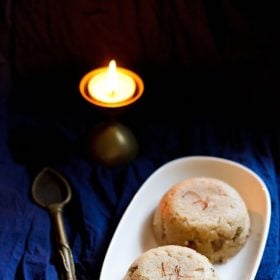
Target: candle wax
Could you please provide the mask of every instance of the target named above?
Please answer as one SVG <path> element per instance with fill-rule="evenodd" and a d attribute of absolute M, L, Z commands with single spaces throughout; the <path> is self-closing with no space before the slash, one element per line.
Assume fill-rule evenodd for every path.
<path fill-rule="evenodd" d="M 136 84 L 133 78 L 127 74 L 122 72 L 120 69 L 116 69 L 116 74 L 110 75 L 109 71 L 103 70 L 105 71 L 97 74 L 91 78 L 88 84 L 88 89 L 90 96 L 94 98 L 99 101 L 106 103 L 116 103 L 121 102 L 127 100 L 133 96 L 135 92 L 136 88 Z"/>

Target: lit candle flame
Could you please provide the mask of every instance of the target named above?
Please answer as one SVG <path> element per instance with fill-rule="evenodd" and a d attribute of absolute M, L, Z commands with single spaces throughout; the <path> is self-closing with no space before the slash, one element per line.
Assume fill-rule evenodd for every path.
<path fill-rule="evenodd" d="M 118 90 L 117 73 L 116 68 L 117 70 L 116 62 L 115 60 L 111 60 L 109 64 L 107 77 L 108 87 L 108 93 L 114 96 L 115 92 L 119 91 Z"/>

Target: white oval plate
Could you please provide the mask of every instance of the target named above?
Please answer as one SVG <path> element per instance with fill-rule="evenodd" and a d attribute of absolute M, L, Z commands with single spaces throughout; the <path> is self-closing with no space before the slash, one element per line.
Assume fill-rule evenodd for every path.
<path fill-rule="evenodd" d="M 237 189 L 243 198 L 249 210 L 252 225 L 250 235 L 245 245 L 237 255 L 230 259 L 227 263 L 215 265 L 219 276 L 220 280 L 253 280 L 256 274 L 261 261 L 267 238 L 269 229 L 271 212 L 271 203 L 269 194 L 266 186 L 262 179 L 255 173 L 246 167 L 236 162 L 221 158 L 206 156 L 192 156 L 176 159 L 165 164 L 154 172 L 144 183 L 132 199 L 119 223 L 108 248 L 103 264 L 100 276 L 100 280 L 106 280 L 110 279 L 119 280 L 123 280 L 126 272 L 130 265 L 140 254 L 149 249 L 158 246 L 154 240 L 151 223 L 152 219 L 152 215 L 162 196 L 173 184 L 189 177 L 198 176 L 207 176 L 217 178 L 225 181 Z"/>

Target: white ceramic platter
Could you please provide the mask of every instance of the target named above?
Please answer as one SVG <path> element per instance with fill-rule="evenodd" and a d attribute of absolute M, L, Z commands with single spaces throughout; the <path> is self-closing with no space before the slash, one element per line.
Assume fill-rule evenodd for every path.
<path fill-rule="evenodd" d="M 245 202 L 249 210 L 251 221 L 251 233 L 245 245 L 237 255 L 230 259 L 227 263 L 215 265 L 219 276 L 220 280 L 252 280 L 255 278 L 259 265 L 261 261 L 267 238 L 269 229 L 271 212 L 271 203 L 269 194 L 266 186 L 262 179 L 255 173 L 246 167 L 236 162 L 221 158 L 206 156 L 192 156 L 176 159 L 165 164 L 154 172 L 143 184 L 131 201 L 124 214 L 114 234 L 106 254 L 103 264 L 100 276 L 100 280 L 123 280 L 126 272 L 130 265 L 140 254 L 149 249 L 158 246 L 154 240 L 151 223 L 152 219 L 152 215 L 162 196 L 171 186 L 180 181 L 189 177 L 200 176 L 205 176 L 212 177 L 223 180 L 238 190 Z"/>

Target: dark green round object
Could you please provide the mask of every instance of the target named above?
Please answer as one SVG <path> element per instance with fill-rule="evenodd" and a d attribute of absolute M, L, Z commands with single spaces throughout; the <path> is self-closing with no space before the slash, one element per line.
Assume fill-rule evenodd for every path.
<path fill-rule="evenodd" d="M 116 166 L 126 164 L 132 161 L 136 156 L 138 152 L 138 143 L 134 135 L 129 128 L 122 124 L 118 122 L 111 122 L 107 123 L 102 123 L 96 127 L 91 135 L 89 145 L 90 155 L 93 159 L 98 161 L 98 162 L 107 166 Z"/>

